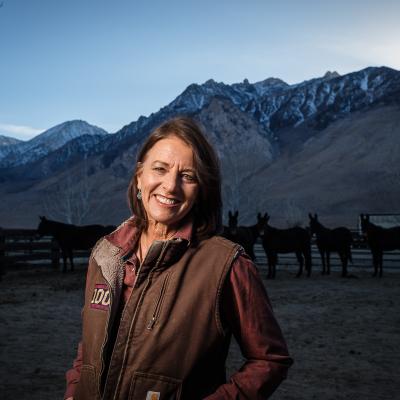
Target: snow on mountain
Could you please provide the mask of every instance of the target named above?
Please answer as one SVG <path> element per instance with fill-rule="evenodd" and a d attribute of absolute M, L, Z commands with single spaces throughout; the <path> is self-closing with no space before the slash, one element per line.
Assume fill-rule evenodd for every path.
<path fill-rule="evenodd" d="M 19 143 L 9 146 L 0 149 L 0 167 L 9 167 L 26 164 L 37 160 L 58 149 L 73 139 L 77 138 L 84 135 L 101 135 L 105 137 L 108 133 L 104 130 L 80 120 L 68 121 L 53 127 L 30 140 L 26 142 Z"/>
<path fill-rule="evenodd" d="M 23 142 L 22 141 L 18 139 L 11 137 L 3 135 L 0 135 L 0 148 L 3 147 L 13 145 L 19 143 Z"/>
<path fill-rule="evenodd" d="M 269 78 L 261 82 L 251 83 L 246 79 L 242 82 L 229 85 L 211 79 L 202 84 L 191 84 L 175 99 L 169 104 L 148 117 L 142 117 L 121 129 L 111 140 L 116 141 L 128 136 L 135 135 L 139 132 L 143 132 L 145 127 L 154 127 L 163 121 L 176 115 L 190 115 L 197 112 L 209 104 L 214 97 L 222 97 L 228 99 L 241 110 L 249 114 L 259 122 L 267 135 L 275 134 L 284 128 L 298 126 L 306 121 L 315 127 L 322 129 L 335 120 L 344 116 L 351 112 L 368 108 L 381 103 L 395 103 L 400 101 L 400 72 L 386 67 L 370 67 L 363 70 L 341 76 L 336 72 L 327 71 L 324 76 L 305 81 L 298 84 L 290 85 L 277 78 Z"/>
<path fill-rule="evenodd" d="M 267 124 L 268 128 L 274 132 L 287 127 L 299 125 L 305 121 L 318 129 L 323 129 L 336 119 L 343 117 L 351 112 L 367 109 L 378 104 L 400 103 L 400 72 L 386 67 L 370 68 L 342 76 L 334 77 L 330 75 L 328 79 L 324 77 L 305 82 L 289 88 L 277 96 L 267 95 L 260 99 L 259 103 L 255 105 L 254 116 Z"/>
<path fill-rule="evenodd" d="M 229 85 L 210 79 L 201 85 L 195 84 L 189 85 L 174 101 L 147 117 L 142 116 L 137 120 L 125 126 L 114 135 L 106 135 L 105 131 L 81 121 L 70 121 L 52 128 L 28 142 L 0 148 L 0 168 L 30 163 L 44 157 L 60 148 L 72 139 L 86 134 L 91 135 L 95 134 L 105 135 L 103 140 L 86 141 L 84 153 L 81 146 L 68 146 L 68 154 L 60 158 L 66 162 L 75 157 L 75 151 L 82 157 L 89 157 L 101 153 L 103 167 L 106 168 L 130 146 L 140 142 L 147 136 L 149 132 L 164 121 L 176 115 L 194 115 L 206 108 L 215 99 L 224 99 L 256 121 L 260 126 L 256 133 L 278 146 L 280 130 L 305 124 L 313 129 L 323 129 L 334 121 L 343 117 L 354 111 L 362 110 L 381 104 L 391 104 L 400 102 L 400 72 L 386 67 L 376 68 L 371 67 L 363 70 L 342 76 L 335 72 L 328 71 L 324 76 L 293 85 L 289 85 L 280 79 L 272 78 L 251 84 L 246 78 L 243 82 Z M 235 107 L 230 110 L 235 113 Z M 240 139 L 236 145 L 240 146 Z M 46 167 L 46 171 L 52 170 Z"/>

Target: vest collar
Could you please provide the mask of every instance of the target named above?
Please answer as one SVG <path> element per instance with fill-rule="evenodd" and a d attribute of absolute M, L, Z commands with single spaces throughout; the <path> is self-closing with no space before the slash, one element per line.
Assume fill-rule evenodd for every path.
<path fill-rule="evenodd" d="M 157 240 L 152 243 L 141 266 L 137 276 L 135 286 L 141 283 L 152 269 L 162 270 L 177 262 L 179 260 L 191 243 L 193 223 L 191 219 L 187 219 L 182 225 L 172 239 L 164 241 Z M 114 247 L 118 249 L 119 265 L 123 264 L 133 256 L 140 233 L 135 222 L 135 217 L 131 217 L 123 223 L 113 232 L 105 237 L 108 242 Z"/>

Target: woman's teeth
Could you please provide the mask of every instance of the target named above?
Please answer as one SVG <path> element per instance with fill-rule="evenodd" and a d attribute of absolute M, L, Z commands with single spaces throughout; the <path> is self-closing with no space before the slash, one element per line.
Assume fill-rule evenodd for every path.
<path fill-rule="evenodd" d="M 157 195 L 156 197 L 159 202 L 168 205 L 172 205 L 177 203 L 178 202 L 174 199 L 170 199 L 163 196 Z"/>

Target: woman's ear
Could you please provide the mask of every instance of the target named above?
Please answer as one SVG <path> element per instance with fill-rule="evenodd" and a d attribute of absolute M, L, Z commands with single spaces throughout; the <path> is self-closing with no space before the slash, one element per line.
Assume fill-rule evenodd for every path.
<path fill-rule="evenodd" d="M 141 177 L 143 165 L 142 161 L 137 163 L 136 174 L 136 186 L 139 191 L 141 188 Z"/>

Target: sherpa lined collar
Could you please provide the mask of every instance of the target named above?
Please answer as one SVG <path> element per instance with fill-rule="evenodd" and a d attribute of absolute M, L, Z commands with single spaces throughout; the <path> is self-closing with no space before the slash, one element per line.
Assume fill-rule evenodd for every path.
<path fill-rule="evenodd" d="M 151 245 L 138 273 L 135 284 L 139 284 L 147 275 L 150 269 L 153 269 L 157 264 L 157 270 L 165 269 L 170 265 L 178 261 L 190 244 L 191 240 L 193 225 L 192 219 L 188 218 L 176 233 L 172 239 L 164 241 L 154 241 Z M 134 253 L 140 236 L 139 231 L 135 223 L 135 217 L 131 217 L 123 223 L 113 232 L 106 236 L 106 240 L 121 250 L 119 252 L 122 263 L 129 261 L 134 263 L 136 257 Z"/>

